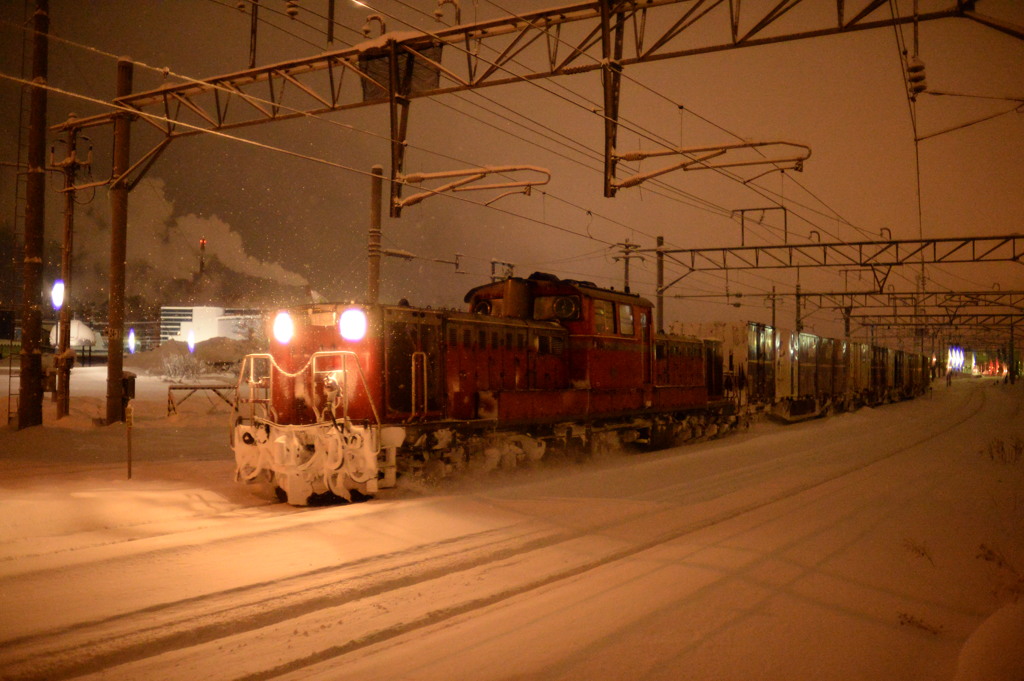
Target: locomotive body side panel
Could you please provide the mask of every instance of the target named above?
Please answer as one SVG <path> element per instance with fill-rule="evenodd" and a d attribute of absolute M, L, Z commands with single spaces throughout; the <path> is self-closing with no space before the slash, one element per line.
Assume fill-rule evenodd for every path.
<path fill-rule="evenodd" d="M 442 416 L 445 404 L 442 347 L 442 316 L 438 312 L 399 307 L 384 309 L 383 337 L 384 341 L 385 420 L 436 419 Z"/>

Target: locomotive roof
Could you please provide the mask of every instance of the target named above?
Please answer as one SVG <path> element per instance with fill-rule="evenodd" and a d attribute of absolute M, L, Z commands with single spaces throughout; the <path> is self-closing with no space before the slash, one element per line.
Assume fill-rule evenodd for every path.
<path fill-rule="evenodd" d="M 637 304 L 648 307 L 654 307 L 650 301 L 636 294 L 617 291 L 598 287 L 594 282 L 569 279 L 561 279 L 555 275 L 547 273 L 535 272 L 525 279 L 517 277 L 509 277 L 511 279 L 532 284 L 531 291 L 536 291 L 540 286 L 546 288 L 544 294 L 571 293 L 578 293 L 585 296 L 625 303 Z M 490 288 L 498 288 L 504 286 L 504 280 L 481 285 L 470 289 L 464 297 L 464 302 L 469 302 L 477 293 Z"/>

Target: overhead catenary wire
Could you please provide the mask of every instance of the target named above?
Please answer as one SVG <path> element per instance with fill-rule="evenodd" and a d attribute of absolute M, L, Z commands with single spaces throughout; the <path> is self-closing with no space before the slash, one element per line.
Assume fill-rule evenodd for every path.
<path fill-rule="evenodd" d="M 352 126 L 342 124 L 342 127 L 344 127 L 348 129 L 373 135 L 373 133 L 369 133 L 368 131 L 363 131 L 359 129 Z M 438 157 L 442 157 L 453 158 L 437 152 L 429 149 L 421 148 L 421 149 L 429 153 L 431 153 L 440 156 Z M 641 230 L 639 230 L 635 228 L 629 228 L 632 230 L 639 233 L 643 234 L 648 237 L 653 239 L 653 235 L 647 234 L 646 234 Z M 722 207 L 718 206 L 714 206 L 719 212 L 720 214 L 724 214 L 726 210 Z M 212 0 L 212 1 L 217 3 L 218 4 L 223 5 L 224 3 L 218 1 L 220 0 Z M 281 27 L 279 27 L 275 24 L 268 24 L 274 27 L 279 29 Z M 692 195 L 688 195 L 688 198 L 695 199 L 697 199 L 697 197 L 693 197 Z M 303 41 L 309 44 L 315 44 L 310 41 L 306 40 Z M 177 77 L 185 78 L 187 81 L 188 79 L 184 77 L 177 74 L 176 73 Z M 386 136 L 378 135 L 374 135 L 382 138 L 386 138 Z M 291 35 L 298 37 L 293 33 L 289 32 L 285 31 Z M 669 188 L 674 191 L 679 191 L 674 188 Z M 347 29 L 350 30 L 354 32 L 354 29 Z M 333 121 L 329 122 L 335 123 L 337 123 Z M 692 203 L 690 203 L 690 205 L 695 205 Z M 712 204 L 707 204 L 712 206 L 714 205 Z M 701 207 L 698 205 L 694 207 Z M 421 147 L 412 147 L 415 148 L 419 148 Z M 559 197 L 553 197 L 557 199 Z M 570 205 L 575 205 L 570 203 L 569 201 Z M 164 71 L 166 72 L 166 68 Z M 145 66 L 147 65 L 142 65 Z M 153 67 L 148 67 L 151 68 Z"/>
<path fill-rule="evenodd" d="M 619 224 L 624 227 L 629 228 L 628 226 L 620 222 L 616 223 Z M 424 150 L 431 153 L 433 153 L 434 152 L 430 152 L 430 150 Z M 556 199 L 558 198 L 556 197 L 552 197 Z M 576 208 L 581 208 L 582 210 L 582 207 L 578 207 Z M 644 232 L 639 232 L 642 233 Z M 472 203 L 471 201 L 470 203 Z"/>
<path fill-rule="evenodd" d="M 392 14 L 388 13 L 376 8 L 366 5 L 368 8 L 373 10 L 413 28 L 420 30 L 428 35 L 434 35 L 429 31 L 413 25 Z M 644 132 L 645 134 L 640 136 L 645 136 L 652 141 L 667 144 L 666 140 L 655 133 L 649 131 L 645 131 L 642 127 L 634 129 L 634 133 L 638 129 Z M 571 103 L 571 101 L 544 87 L 532 80 L 528 79 L 524 79 L 524 81 L 535 87 L 537 87 L 544 91 L 548 92 L 562 99 Z M 592 113 L 596 112 L 597 103 L 591 100 L 587 100 L 583 97 L 573 92 L 575 96 L 579 97 L 590 104 L 592 106 L 585 108 Z M 731 173 L 722 173 L 725 175 L 737 181 L 742 181 Z M 520 77 L 516 74 L 511 72 L 506 69 L 502 69 L 514 77 Z M 456 45 L 453 45 L 454 49 L 462 49 Z M 493 62 L 489 62 L 496 66 Z M 565 90 L 569 88 L 561 88 Z M 514 16 L 514 13 L 509 13 Z M 474 56 L 479 57 L 479 54 Z M 723 212 L 726 209 L 722 208 Z M 646 235 L 649 237 L 653 235 Z M 399 4 L 405 4 L 404 2 Z"/>
<path fill-rule="evenodd" d="M 137 66 L 151 70 L 165 76 L 172 75 L 187 82 L 204 82 L 173 72 L 165 67 L 154 67 L 138 60 L 131 60 Z M 350 125 L 306 114 L 310 117 L 353 131 L 362 133 L 384 139 L 390 139 L 386 136 L 366 131 Z M 56 40 L 91 51 L 97 54 L 116 60 L 118 57 L 94 47 L 80 44 L 55 35 Z M 590 215 L 594 214 L 592 210 L 586 209 L 558 196 L 548 193 L 552 197 Z M 643 233 L 638 228 L 629 226 L 605 216 L 598 215 L 601 218 L 635 232 Z M 460 159 L 428 149 L 422 147 L 423 151 L 451 160 L 465 162 Z M 576 233 L 571 230 L 562 229 L 570 233 Z M 260 101 L 260 98 L 252 97 L 256 101 Z M 413 148 L 421 148 L 414 145 L 409 145 Z M 200 133 L 204 130 L 196 128 Z M 287 110 L 291 110 L 286 107 L 281 107 Z M 515 213 L 510 214 L 522 217 Z M 224 4 L 214 0 L 218 4 Z M 558 226 L 550 225 L 557 228 Z"/>
<path fill-rule="evenodd" d="M 222 131 L 211 130 L 180 121 L 173 121 L 177 126 L 193 128 L 198 132 L 246 144 L 254 147 L 364 176 L 368 178 L 372 176 L 372 172 L 325 159 L 226 133 Z M 173 122 L 166 117 L 115 104 L 53 86 L 41 84 L 0 72 L 0 79 L 8 80 L 25 86 L 40 87 L 56 94 L 116 109 L 120 111 L 166 123 Z M 481 207 L 488 208 L 530 222 L 564 232 L 571 235 L 611 245 L 610 242 L 557 225 L 526 216 L 517 214 L 511 211 L 477 202 L 460 195 L 451 195 L 452 199 Z"/>
<path fill-rule="evenodd" d="M 308 160 L 321 162 L 338 167 L 344 169 L 350 170 L 356 172 L 364 172 L 353 168 L 349 168 L 340 164 L 338 164 L 306 155 L 300 154 L 297 152 L 291 152 L 287 150 L 277 149 L 278 151 L 282 151 L 284 152 L 300 158 L 304 158 Z M 255 143 L 250 140 L 248 140 L 223 133 L 216 133 L 220 136 L 252 144 L 255 144 L 264 148 L 274 150 L 275 148 L 270 145 L 267 145 L 259 143 Z M 534 221 L 558 229 L 579 236 L 591 236 L 589 235 L 583 235 L 579 233 L 572 230 L 565 229 L 557 225 L 553 225 L 542 221 Z M 96 100 L 92 100 L 97 103 L 106 104 L 106 102 Z M 514 213 L 509 213 L 518 217 L 524 217 L 518 215 Z M 200 132 L 213 132 L 211 131 L 207 131 L 199 129 Z M 150 116 L 153 118 L 161 118 L 163 117 Z M 142 64 L 143 68 L 147 65 Z M 68 94 L 74 94 L 72 93 L 65 93 Z M 135 110 L 129 110 L 133 112 Z M 509 212 L 507 211 L 501 211 L 504 212 Z M 474 202 L 468 201 L 470 203 Z M 590 212 L 588 210 L 588 215 Z M 601 240 L 595 239 L 599 241 Z"/>

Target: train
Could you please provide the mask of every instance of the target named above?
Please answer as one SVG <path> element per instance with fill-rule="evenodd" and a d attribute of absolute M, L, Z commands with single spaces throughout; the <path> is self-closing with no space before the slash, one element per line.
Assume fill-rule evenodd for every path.
<path fill-rule="evenodd" d="M 237 479 L 299 507 L 331 500 L 361 501 L 396 483 L 401 474 L 431 477 L 531 465 L 552 457 L 582 458 L 604 449 L 627 446 L 656 449 L 721 435 L 745 423 L 758 411 L 789 420 L 915 396 L 927 387 L 924 356 L 800 333 L 787 334 L 764 324 L 748 323 L 727 339 L 655 330 L 652 302 L 639 295 L 539 272 L 525 278 L 510 277 L 478 286 L 465 293 L 463 311 L 415 307 L 407 304 L 320 303 L 280 310 L 268 319 L 269 351 L 244 356 L 232 406 L 230 443 L 235 457 Z"/>

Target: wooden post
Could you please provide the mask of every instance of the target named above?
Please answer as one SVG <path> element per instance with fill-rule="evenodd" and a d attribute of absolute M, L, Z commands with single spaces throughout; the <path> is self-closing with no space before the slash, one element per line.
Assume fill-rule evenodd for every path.
<path fill-rule="evenodd" d="M 28 138 L 23 275 L 23 305 L 18 416 L 18 429 L 42 424 L 43 379 L 41 347 L 42 328 L 40 294 L 42 287 L 45 191 L 46 185 L 45 151 L 47 106 L 47 92 L 44 87 L 31 87 Z M 33 18 L 33 44 L 32 71 L 33 83 L 46 86 L 48 71 L 48 33 L 49 27 L 48 0 L 36 0 L 36 8 Z"/>

